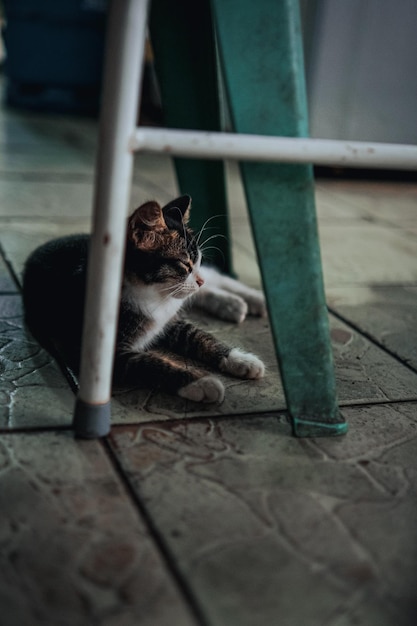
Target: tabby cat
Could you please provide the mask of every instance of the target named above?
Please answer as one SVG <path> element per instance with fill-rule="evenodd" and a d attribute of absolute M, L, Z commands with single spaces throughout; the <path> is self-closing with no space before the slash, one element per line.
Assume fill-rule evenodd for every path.
<path fill-rule="evenodd" d="M 185 362 L 184 357 L 197 361 L 209 368 L 244 379 L 260 379 L 264 374 L 264 363 L 254 355 L 226 345 L 181 317 L 179 313 L 184 304 L 195 298 L 197 304 L 224 318 L 241 321 L 247 313 L 262 315 L 265 311 L 264 301 L 259 292 L 201 265 L 202 255 L 197 238 L 187 225 L 189 217 L 191 198 L 183 196 L 162 207 L 153 201 L 142 204 L 128 219 L 126 249 L 114 368 L 114 383 L 158 388 L 191 400 L 201 402 L 221 402 L 224 397 L 224 387 L 218 378 Z M 51 351 L 59 350 L 70 367 L 77 373 L 79 367 L 89 235 L 73 235 L 53 240 L 36 249 L 29 257 L 24 268 L 23 294 L 27 325 L 36 338 Z"/>

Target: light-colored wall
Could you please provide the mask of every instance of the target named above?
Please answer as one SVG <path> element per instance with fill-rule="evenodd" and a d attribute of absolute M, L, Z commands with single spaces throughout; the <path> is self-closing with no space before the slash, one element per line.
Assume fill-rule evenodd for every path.
<path fill-rule="evenodd" d="M 310 132 L 313 137 L 410 143 L 417 143 L 417 0 L 314 0 L 314 10 L 305 11 L 305 6 L 310 0 L 301 4 L 305 21 L 306 67 L 309 98 Z"/>

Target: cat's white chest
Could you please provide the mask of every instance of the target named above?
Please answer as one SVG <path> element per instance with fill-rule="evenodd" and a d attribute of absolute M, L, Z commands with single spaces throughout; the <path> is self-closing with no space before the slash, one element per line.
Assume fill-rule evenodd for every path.
<path fill-rule="evenodd" d="M 125 284 L 123 291 L 123 298 L 127 300 L 129 304 L 132 308 L 137 310 L 148 319 L 146 331 L 135 339 L 130 348 L 135 351 L 139 351 L 143 350 L 152 343 L 157 336 L 161 334 L 168 323 L 178 312 L 182 306 L 183 300 L 162 295 L 154 285 L 135 285 Z"/>
<path fill-rule="evenodd" d="M 155 300 L 150 302 L 147 312 L 153 321 L 158 332 L 162 331 L 166 325 L 177 313 L 183 304 L 182 300 L 171 298 L 167 300 L 161 301 Z"/>

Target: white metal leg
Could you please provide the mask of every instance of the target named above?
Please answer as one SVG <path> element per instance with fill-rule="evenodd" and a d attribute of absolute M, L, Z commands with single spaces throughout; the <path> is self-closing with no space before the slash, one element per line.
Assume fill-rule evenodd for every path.
<path fill-rule="evenodd" d="M 113 360 L 125 240 L 125 228 L 132 175 L 133 157 L 129 143 L 136 124 L 140 91 L 146 31 L 148 0 L 113 0 L 110 7 L 105 66 L 102 109 L 96 171 L 93 225 L 88 272 L 86 310 L 84 324 L 79 392 L 74 413 L 74 426 L 76 437 L 97 437 L 105 435 L 110 430 L 110 403 Z"/>
<path fill-rule="evenodd" d="M 241 160 L 322 164 L 343 167 L 357 167 L 403 169 L 417 169 L 417 146 L 368 142 L 358 142 L 301 138 L 294 138 L 241 134 L 148 128 L 138 127 L 130 144 L 133 149 L 144 152 L 168 153 L 175 156 L 214 159 L 220 158 Z"/>

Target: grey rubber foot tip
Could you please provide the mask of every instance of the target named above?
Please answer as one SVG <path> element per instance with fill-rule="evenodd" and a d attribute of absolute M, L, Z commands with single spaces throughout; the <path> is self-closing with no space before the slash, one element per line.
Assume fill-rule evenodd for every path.
<path fill-rule="evenodd" d="M 110 401 L 104 404 L 95 405 L 87 403 L 80 399 L 77 399 L 74 412 L 73 427 L 76 438 L 92 439 L 106 436 L 110 432 L 111 424 L 111 420 Z"/>

